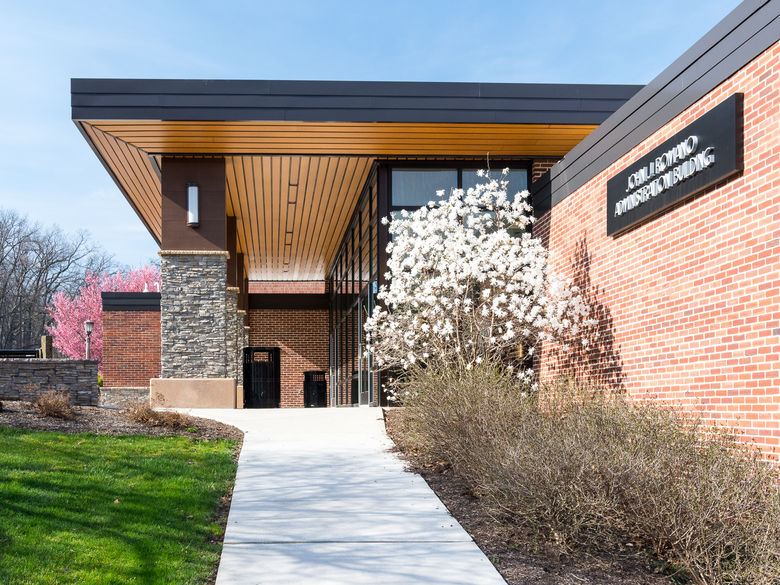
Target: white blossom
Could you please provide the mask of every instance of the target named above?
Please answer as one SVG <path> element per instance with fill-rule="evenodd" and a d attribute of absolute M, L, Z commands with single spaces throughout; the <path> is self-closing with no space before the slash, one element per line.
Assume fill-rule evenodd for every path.
<path fill-rule="evenodd" d="M 440 198 L 413 212 L 403 211 L 389 222 L 392 243 L 388 245 L 387 279 L 390 285 L 380 287 L 377 306 L 365 326 L 368 342 L 378 367 L 424 367 L 438 361 L 468 368 L 483 361 L 496 362 L 520 345 L 529 356 L 539 341 L 555 338 L 565 340 L 578 331 L 587 312 L 587 306 L 574 288 L 548 271 L 546 251 L 538 238 L 534 238 L 528 231 L 533 220 L 525 191 L 509 197 L 506 192 L 507 182 L 487 178 L 485 183 L 467 190 L 453 189 L 448 198 Z M 530 381 L 533 373 L 522 368 L 516 373 L 520 379 Z"/>

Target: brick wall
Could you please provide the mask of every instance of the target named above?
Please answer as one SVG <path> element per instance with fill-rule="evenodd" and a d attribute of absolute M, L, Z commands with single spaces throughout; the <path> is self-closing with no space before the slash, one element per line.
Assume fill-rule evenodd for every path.
<path fill-rule="evenodd" d="M 570 276 L 584 288 L 600 324 L 590 352 L 578 350 L 561 356 L 548 346 L 543 352 L 540 374 L 548 379 L 561 371 L 590 376 L 601 383 L 623 389 L 636 398 L 654 398 L 701 411 L 706 421 L 733 426 L 770 453 L 780 443 L 780 143 L 780 42 L 771 48 L 539 219 L 535 231 L 548 243 L 552 269 Z M 744 92 L 744 172 L 616 238 L 606 236 L 606 180 L 736 92 Z"/>
<path fill-rule="evenodd" d="M 328 328 L 328 310 L 319 310 L 251 309 L 249 313 L 250 327 L 250 346 L 281 347 L 281 407 L 304 407 L 303 390 L 304 372 L 314 370 L 327 372 L 329 364 Z"/>
<path fill-rule="evenodd" d="M 536 159 L 532 160 L 530 183 L 532 183 L 539 179 L 542 175 L 550 169 L 560 159 L 554 158 L 549 158 L 545 159 Z"/>
<path fill-rule="evenodd" d="M 103 311 L 103 361 L 102 368 L 104 387 L 148 387 L 150 378 L 159 376 L 161 372 L 160 354 L 161 344 L 160 311 Z"/>
<path fill-rule="evenodd" d="M 249 294 L 322 294 L 326 292 L 324 281 L 250 281 L 248 289 Z"/>

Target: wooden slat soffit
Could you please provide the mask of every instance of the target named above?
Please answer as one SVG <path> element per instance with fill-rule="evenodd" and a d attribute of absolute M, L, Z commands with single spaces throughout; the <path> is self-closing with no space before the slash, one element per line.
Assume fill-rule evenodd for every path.
<path fill-rule="evenodd" d="M 79 127 L 130 204 L 157 242 L 161 242 L 162 230 L 162 200 L 160 179 L 150 158 L 147 153 L 135 146 L 119 139 L 88 124 L 81 123 Z"/>
<path fill-rule="evenodd" d="M 374 160 L 366 157 L 330 156 L 240 156 L 226 158 L 228 212 L 237 216 L 238 246 L 248 259 L 248 272 L 251 280 L 322 280 L 347 225 Z"/>
<path fill-rule="evenodd" d="M 226 156 L 227 213 L 236 218 L 238 249 L 245 255 L 246 271 L 251 280 L 323 280 L 375 159 L 379 157 L 399 158 L 472 157 L 562 156 L 594 129 L 592 125 L 506 124 L 341 123 L 299 122 L 196 122 L 147 120 L 97 121 L 80 120 L 79 127 L 140 218 L 158 242 L 161 238 L 161 193 L 159 167 L 162 156 Z"/>
<path fill-rule="evenodd" d="M 353 123 L 246 122 L 133 121 L 89 122 L 93 126 L 153 154 L 329 154 L 384 156 L 401 155 L 483 156 L 488 152 L 496 156 L 526 155 L 531 156 L 562 156 L 592 131 L 596 125 L 505 124 Z"/>

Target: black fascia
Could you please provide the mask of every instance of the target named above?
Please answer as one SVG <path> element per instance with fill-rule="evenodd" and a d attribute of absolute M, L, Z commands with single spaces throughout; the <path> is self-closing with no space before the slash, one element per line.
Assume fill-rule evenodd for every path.
<path fill-rule="evenodd" d="M 103 311 L 160 311 L 161 292 L 102 292 L 101 294 Z"/>
<path fill-rule="evenodd" d="M 780 0 L 747 0 L 738 6 L 673 63 L 637 93 L 530 187 L 535 216 L 541 216 L 687 109 L 780 39 Z"/>
<path fill-rule="evenodd" d="M 71 79 L 72 119 L 77 120 L 257 121 L 437 123 L 562 124 L 587 125 L 600 124 L 640 89 L 637 85 L 470 83 L 228 80 L 97 79 Z"/>

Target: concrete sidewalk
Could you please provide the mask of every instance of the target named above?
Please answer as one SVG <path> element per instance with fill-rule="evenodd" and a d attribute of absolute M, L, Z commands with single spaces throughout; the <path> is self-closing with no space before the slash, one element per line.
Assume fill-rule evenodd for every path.
<path fill-rule="evenodd" d="M 342 408 L 334 409 L 250 410 L 194 410 L 191 414 L 212 418 L 241 428 L 245 435 L 216 585 L 349 585 L 353 584 L 400 585 L 506 585 L 504 580 L 419 475 L 404 471 L 404 463 L 387 450 L 393 445 L 385 434 L 380 408 Z"/>

